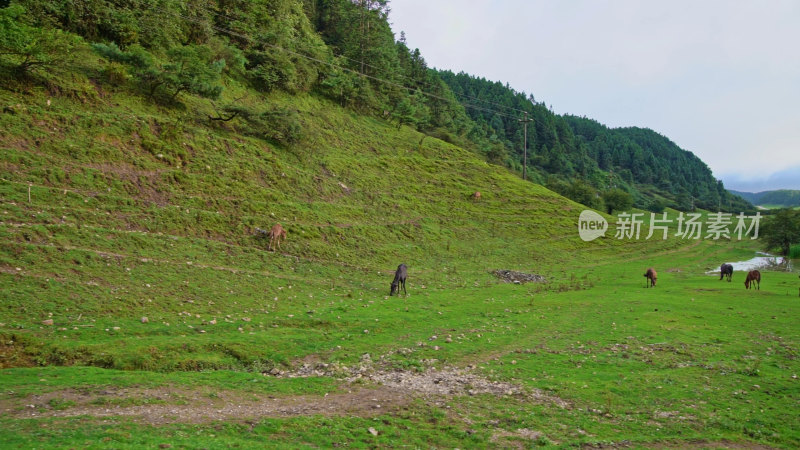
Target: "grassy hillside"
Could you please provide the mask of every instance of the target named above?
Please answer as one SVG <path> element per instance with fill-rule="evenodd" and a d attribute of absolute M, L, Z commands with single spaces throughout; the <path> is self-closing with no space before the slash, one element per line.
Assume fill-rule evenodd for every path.
<path fill-rule="evenodd" d="M 582 206 L 476 158 L 472 153 L 388 121 L 359 115 L 312 94 L 263 94 L 229 78 L 219 104 L 230 102 L 294 112 L 303 131 L 296 142 L 286 145 L 254 136 L 242 121 L 210 121 L 215 109 L 207 99 L 182 94 L 177 103 L 157 103 L 109 80 L 104 64 L 82 43 L 67 71 L 4 84 L 0 92 L 0 362 L 0 441 L 15 447 L 264 447 L 400 446 L 471 448 L 544 445 L 723 446 L 728 444 L 793 448 L 800 444 L 793 413 L 799 400 L 796 274 L 765 271 L 761 291 L 744 291 L 740 272 L 730 284 L 704 274 L 723 262 L 750 258 L 756 245 L 751 242 L 659 240 L 578 239 L 576 225 Z M 506 284 L 488 272 L 507 268 L 546 276 L 547 283 Z M 281 251 L 271 253 L 256 231 L 279 222 L 289 230 Z M 409 265 L 408 297 L 388 297 L 389 284 L 400 261 Z M 642 274 L 648 265 L 660 270 L 656 289 L 644 289 Z"/>
<path fill-rule="evenodd" d="M 249 100 L 296 110 L 301 118 L 304 136 L 300 143 L 285 147 L 239 134 L 233 124 L 217 124 L 205 118 L 213 112 L 208 101 L 187 96 L 183 105 L 159 106 L 104 83 L 96 57 L 84 49 L 85 72 L 51 80 L 58 95 L 33 85 L 19 85 L 18 91 L 3 90 L 0 99 L 10 109 L 2 116 L 3 272 L 14 283 L 4 283 L 6 325 L 25 330 L 52 316 L 57 324 L 85 325 L 101 335 L 123 317 L 128 324 L 146 315 L 163 324 L 192 305 L 192 314 L 222 321 L 229 307 L 242 303 L 241 313 L 274 314 L 290 285 L 341 290 L 339 295 L 363 297 L 365 289 L 381 294 L 398 262 L 408 263 L 416 286 L 472 285 L 475 272 L 480 273 L 479 283 L 490 282 L 489 269 L 534 269 L 545 274 L 560 266 L 564 252 L 601 247 L 581 242 L 575 234 L 579 206 L 536 185 L 525 183 L 457 148 L 432 138 L 421 142 L 417 132 L 373 119 L 355 116 L 320 99 L 276 94 L 267 98 L 248 91 Z M 107 349 L 105 344 L 46 342 L 30 332 L 19 332 L 22 341 L 6 366 L 35 363 L 88 364 L 127 369 L 232 368 L 260 359 L 269 366 L 289 362 L 294 355 L 263 356 L 257 344 L 238 357 L 205 349 L 179 360 L 159 354 L 132 357 L 126 348 Z M 279 221 L 290 233 L 281 253 L 267 252 L 255 228 L 268 228 Z M 232 82 L 228 96 L 238 96 L 246 91 Z M 483 194 L 480 202 L 470 200 L 476 190 Z"/>

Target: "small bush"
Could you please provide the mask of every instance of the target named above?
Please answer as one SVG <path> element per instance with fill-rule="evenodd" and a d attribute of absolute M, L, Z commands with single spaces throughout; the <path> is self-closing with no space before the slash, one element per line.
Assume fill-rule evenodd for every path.
<path fill-rule="evenodd" d="M 228 118 L 211 118 L 215 120 L 230 120 L 234 118 L 241 118 L 247 125 L 245 132 L 246 134 L 284 143 L 294 143 L 299 141 L 302 137 L 302 126 L 297 112 L 293 110 L 278 108 L 274 107 L 260 113 L 245 106 L 235 105 L 230 105 L 221 109 Z"/>
<path fill-rule="evenodd" d="M 120 86 L 124 84 L 130 77 L 125 67 L 121 64 L 116 62 L 112 62 L 106 66 L 103 70 L 103 74 L 108 82 L 109 83 L 114 86 Z"/>

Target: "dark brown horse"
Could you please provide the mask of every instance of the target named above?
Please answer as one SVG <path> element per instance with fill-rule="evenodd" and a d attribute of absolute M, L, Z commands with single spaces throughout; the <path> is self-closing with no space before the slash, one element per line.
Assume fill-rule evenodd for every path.
<path fill-rule="evenodd" d="M 405 295 L 407 295 L 405 284 L 406 284 L 407 274 L 407 266 L 404 264 L 400 264 L 396 270 L 395 277 L 392 283 L 391 282 L 390 296 L 394 295 L 396 291 L 399 296 L 399 292 L 401 285 Z"/>
<path fill-rule="evenodd" d="M 750 290 L 751 284 L 755 283 L 756 288 L 760 291 L 760 285 L 761 275 L 758 270 L 753 270 L 748 273 L 745 282 L 745 288 Z"/>
<path fill-rule="evenodd" d="M 655 287 L 657 279 L 657 272 L 652 268 L 648 268 L 643 276 L 646 277 L 648 281 L 647 282 L 646 287 Z"/>
<path fill-rule="evenodd" d="M 720 280 L 727 276 L 727 282 L 731 282 L 733 271 L 733 267 L 732 265 L 727 263 L 723 263 L 720 268 Z"/>

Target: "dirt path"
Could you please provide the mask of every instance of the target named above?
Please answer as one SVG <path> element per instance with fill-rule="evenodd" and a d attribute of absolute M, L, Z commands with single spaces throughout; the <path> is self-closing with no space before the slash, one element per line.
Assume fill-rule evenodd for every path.
<path fill-rule="evenodd" d="M 345 380 L 338 392 L 320 395 L 275 396 L 229 390 L 215 390 L 205 387 L 194 389 L 170 386 L 154 388 L 122 388 L 66 389 L 18 398 L 0 397 L 0 414 L 20 418 L 91 416 L 96 417 L 125 416 L 141 422 L 156 425 L 170 423 L 206 423 L 216 421 L 240 421 L 255 420 L 266 417 L 286 417 L 314 415 L 370 417 L 401 410 L 417 399 L 437 404 L 451 396 L 490 394 L 490 395 L 523 397 L 534 403 L 553 403 L 562 408 L 570 407 L 565 401 L 536 391 L 530 392 L 510 383 L 490 381 L 465 369 L 448 368 L 443 370 L 429 370 L 424 372 L 402 371 L 375 371 Z"/>
<path fill-rule="evenodd" d="M 206 388 L 190 389 L 164 386 L 157 388 L 109 388 L 93 391 L 67 389 L 13 400 L 5 399 L 0 400 L 0 414 L 23 418 L 90 416 L 97 417 L 124 416 L 145 423 L 156 425 L 171 423 L 206 423 L 216 421 L 240 421 L 255 420 L 266 417 L 287 417 L 309 415 L 342 415 L 366 417 L 389 413 L 404 407 L 413 400 L 414 396 L 397 390 L 380 387 L 368 388 L 359 388 L 338 393 L 313 396 L 309 395 L 293 396 L 272 396 L 234 391 L 212 391 Z"/>

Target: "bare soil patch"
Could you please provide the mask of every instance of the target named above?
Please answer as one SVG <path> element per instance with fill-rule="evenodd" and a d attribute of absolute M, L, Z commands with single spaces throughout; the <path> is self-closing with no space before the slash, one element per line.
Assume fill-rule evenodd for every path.
<path fill-rule="evenodd" d="M 536 441 L 545 436 L 542 433 L 532 430 L 526 428 L 522 428 L 515 431 L 499 430 L 492 434 L 490 441 L 493 444 L 507 448 L 516 448 L 520 449 L 529 448 L 536 443 Z"/>
<path fill-rule="evenodd" d="M 62 390 L 18 399 L 0 399 L 0 413 L 20 418 L 91 416 L 96 417 L 125 416 L 141 422 L 156 425 L 172 423 L 205 423 L 217 421 L 243 421 L 268 417 L 285 417 L 309 415 L 340 415 L 366 417 L 388 413 L 402 408 L 412 401 L 413 397 L 404 392 L 379 386 L 371 388 L 362 387 L 342 392 L 322 395 L 272 396 L 234 391 L 210 391 L 206 389 L 191 390 L 177 387 L 108 389 L 97 391 Z"/>
<path fill-rule="evenodd" d="M 434 403 L 448 396 L 485 394 L 499 396 L 514 396 L 538 403 L 553 403 L 561 407 L 570 407 L 564 400 L 538 392 L 531 392 L 511 383 L 488 380 L 466 369 L 448 368 L 440 370 L 430 369 L 423 372 L 407 371 L 376 370 L 371 365 L 352 369 L 338 392 L 321 395 L 285 395 L 275 396 L 237 391 L 212 390 L 208 388 L 189 389 L 171 386 L 146 388 L 67 389 L 18 398 L 0 397 L 0 414 L 21 418 L 91 416 L 96 417 L 125 416 L 141 422 L 157 425 L 169 423 L 206 423 L 216 421 L 243 421 L 268 417 L 287 417 L 311 415 L 348 416 L 370 417 L 401 410 L 417 399 Z M 280 377 L 319 376 L 322 370 L 309 370 L 305 364 L 302 372 L 282 373 Z"/>

